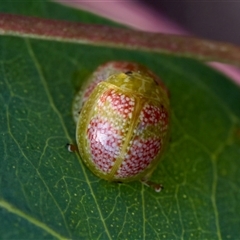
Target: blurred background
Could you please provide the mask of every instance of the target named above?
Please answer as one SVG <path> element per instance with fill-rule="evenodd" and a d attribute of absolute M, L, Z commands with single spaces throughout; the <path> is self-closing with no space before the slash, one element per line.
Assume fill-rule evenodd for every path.
<path fill-rule="evenodd" d="M 167 33 L 172 34 L 191 35 L 206 39 L 227 42 L 240 45 L 240 1 L 226 0 L 142 0 L 66 0 L 54 0 L 64 4 L 91 12 L 136 29 L 145 31 Z M 210 63 L 210 65 L 228 76 L 240 85 L 240 69 L 225 64 L 215 63 Z"/>
<path fill-rule="evenodd" d="M 209 39 L 231 42 L 240 45 L 240 1 L 228 1 L 221 0 L 217 1 L 211 0 L 175 0 L 171 1 L 163 0 L 158 1 L 156 0 L 146 0 L 148 1 L 141 0 L 141 4 L 151 8 L 151 10 L 155 12 L 154 14 L 158 14 L 159 10 L 163 14 L 164 14 L 175 22 L 181 25 L 188 31 L 196 35 Z"/>
<path fill-rule="evenodd" d="M 94 12 L 103 16 L 126 24 L 137 28 L 151 31 L 155 31 L 181 33 L 188 33 L 205 38 L 220 41 L 225 41 L 240 45 L 240 1 L 236 0 L 88 0 L 55 0 L 78 8 L 80 8 Z"/>

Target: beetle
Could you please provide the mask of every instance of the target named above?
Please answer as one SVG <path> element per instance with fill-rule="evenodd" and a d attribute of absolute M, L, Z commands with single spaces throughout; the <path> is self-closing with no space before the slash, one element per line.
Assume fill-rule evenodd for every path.
<path fill-rule="evenodd" d="M 158 192 L 162 190 L 162 185 L 154 183 L 148 180 L 159 161 L 166 147 L 169 137 L 170 103 L 167 89 L 158 77 L 151 71 L 147 68 L 137 63 L 116 61 L 111 61 L 101 65 L 95 70 L 81 90 L 76 94 L 73 105 L 73 116 L 76 123 L 76 134 L 77 148 L 83 161 L 92 172 L 99 177 L 108 181 L 125 182 L 139 180 L 146 185 L 152 187 Z M 73 151 L 73 146 L 69 144 L 69 149 Z"/>

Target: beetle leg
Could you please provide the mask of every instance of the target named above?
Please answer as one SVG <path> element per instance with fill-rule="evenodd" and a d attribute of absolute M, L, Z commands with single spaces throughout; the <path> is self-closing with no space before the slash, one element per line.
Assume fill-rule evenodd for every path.
<path fill-rule="evenodd" d="M 76 145 L 67 143 L 66 146 L 69 152 L 78 152 L 78 149 Z"/>
<path fill-rule="evenodd" d="M 141 179 L 143 180 L 140 180 L 142 184 L 146 185 L 147 187 L 151 187 L 153 189 L 157 192 L 160 192 L 163 188 L 164 187 L 160 184 L 155 183 L 151 181 L 145 179 Z"/>

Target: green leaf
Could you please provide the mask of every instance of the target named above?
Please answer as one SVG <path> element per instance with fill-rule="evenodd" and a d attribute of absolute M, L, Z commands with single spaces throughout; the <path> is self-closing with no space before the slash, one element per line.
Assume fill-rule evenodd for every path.
<path fill-rule="evenodd" d="M 196 61 L 159 54 L 61 42 L 37 40 L 20 37 L 0 36 L 1 55 L 0 60 L 0 99 L 1 109 L 0 116 L 1 152 L 0 167 L 0 235 L 2 239 L 135 239 L 235 239 L 239 237 L 240 216 L 240 107 L 240 89 L 225 77 Z M 139 62 L 147 66 L 163 79 L 170 92 L 171 98 L 172 119 L 171 140 L 162 161 L 152 176 L 152 180 L 163 183 L 165 188 L 163 192 L 157 193 L 137 182 L 126 184 L 109 183 L 94 176 L 85 166 L 78 155 L 69 153 L 65 147 L 66 142 L 75 142 L 75 128 L 71 113 L 71 107 L 74 94 L 95 68 L 100 64 L 109 60 L 122 60 Z M 9 1 L 0 6 L 0 11 L 52 18 L 90 22 L 99 22 L 108 24 L 108 21 L 87 13 L 66 8 L 56 4 L 37 1 L 19 1 L 16 8 L 13 1 Z"/>

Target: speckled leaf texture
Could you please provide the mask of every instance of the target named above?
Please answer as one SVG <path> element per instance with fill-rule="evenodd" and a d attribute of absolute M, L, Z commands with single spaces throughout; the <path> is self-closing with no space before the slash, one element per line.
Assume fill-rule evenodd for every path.
<path fill-rule="evenodd" d="M 240 220 L 240 89 L 224 76 L 193 60 L 186 59 L 151 53 L 69 43 L 29 39 L 21 37 L 0 36 L 0 155 L 0 239 L 7 239 L 212 239 L 239 239 Z M 171 139 L 167 150 L 151 179 L 164 185 L 164 191 L 157 193 L 138 182 L 123 184 L 109 183 L 96 177 L 86 168 L 77 154 L 69 153 L 65 147 L 66 143 L 75 141 L 75 126 L 71 114 L 71 108 L 74 94 L 95 68 L 107 60 L 124 60 L 142 63 L 159 75 L 169 89 L 172 109 Z M 4 1 L 0 6 L 1 12 L 93 23 L 114 24 L 91 14 L 71 9 L 57 4 L 43 1 Z"/>

